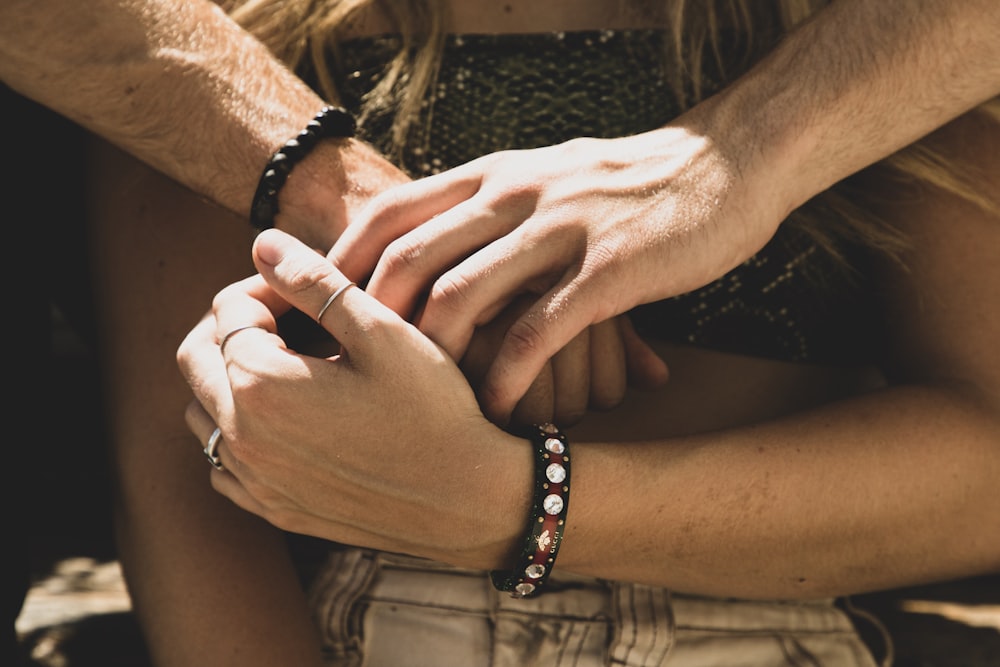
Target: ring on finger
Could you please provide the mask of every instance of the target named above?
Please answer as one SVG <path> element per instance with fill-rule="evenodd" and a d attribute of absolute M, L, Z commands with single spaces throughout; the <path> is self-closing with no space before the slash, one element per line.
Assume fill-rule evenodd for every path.
<path fill-rule="evenodd" d="M 269 331 L 266 328 L 260 325 L 242 325 L 244 326 L 237 327 L 231 330 L 223 336 L 219 344 L 220 348 L 220 353 L 224 353 L 225 348 L 230 339 L 235 335 L 240 332 L 251 329 L 260 329 L 265 331 Z"/>
<path fill-rule="evenodd" d="M 333 292 L 320 309 L 317 315 L 316 320 L 317 322 L 321 322 L 323 316 L 328 309 L 340 295 L 350 287 L 355 286 L 355 282 L 348 282 Z"/>
<path fill-rule="evenodd" d="M 218 454 L 218 446 L 222 439 L 221 434 L 221 429 L 217 426 L 211 434 L 203 451 L 212 466 L 218 470 L 224 470 L 221 460 Z"/>

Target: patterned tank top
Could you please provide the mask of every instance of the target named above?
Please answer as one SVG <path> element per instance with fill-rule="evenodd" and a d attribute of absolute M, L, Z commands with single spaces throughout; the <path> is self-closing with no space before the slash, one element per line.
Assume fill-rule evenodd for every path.
<path fill-rule="evenodd" d="M 393 154 L 390 138 L 391 114 L 370 114 L 360 129 L 361 135 L 415 178 L 430 175 L 498 150 L 535 148 L 583 136 L 609 138 L 638 134 L 663 125 L 679 114 L 679 104 L 664 74 L 664 35 L 655 29 L 502 35 L 455 35 L 448 37 L 436 83 L 428 90 L 418 118 L 400 155 Z M 758 253 L 719 279 L 690 293 L 635 308 L 629 313 L 639 332 L 648 337 L 745 355 L 802 363 L 831 364 L 863 364 L 875 358 L 882 340 L 875 291 L 867 278 L 870 254 L 863 248 L 846 245 L 840 249 L 854 270 L 849 272 L 790 222 Z M 374 87 L 399 45 L 394 36 L 353 40 L 342 45 L 338 84 L 346 107 L 358 112 L 364 95 Z"/>

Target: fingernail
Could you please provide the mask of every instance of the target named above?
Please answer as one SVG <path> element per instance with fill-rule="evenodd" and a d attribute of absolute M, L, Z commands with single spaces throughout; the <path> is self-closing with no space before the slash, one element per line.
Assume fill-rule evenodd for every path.
<path fill-rule="evenodd" d="M 282 259 L 283 253 L 280 247 L 278 234 L 281 234 L 275 230 L 265 230 L 258 235 L 254 242 L 254 251 L 257 258 L 263 264 L 273 267 Z"/>

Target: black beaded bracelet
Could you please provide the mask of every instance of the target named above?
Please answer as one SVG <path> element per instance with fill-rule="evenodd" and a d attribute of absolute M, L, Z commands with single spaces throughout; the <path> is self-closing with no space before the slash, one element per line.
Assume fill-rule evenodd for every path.
<path fill-rule="evenodd" d="M 533 501 L 529 528 L 525 538 L 524 547 L 513 570 L 495 570 L 491 572 L 492 583 L 497 590 L 511 592 L 514 598 L 528 597 L 538 594 L 544 587 L 552 570 L 564 531 L 569 499 L 570 465 L 567 439 L 555 425 L 548 423 L 536 426 L 531 438 L 535 459 L 535 477 Z"/>
<path fill-rule="evenodd" d="M 275 218 L 279 211 L 277 197 L 293 168 L 324 138 L 348 138 L 354 135 L 356 128 L 355 119 L 348 111 L 340 107 L 326 106 L 308 123 L 303 131 L 289 141 L 270 158 L 261 175 L 250 209 L 250 223 L 258 232 L 273 227 Z"/>

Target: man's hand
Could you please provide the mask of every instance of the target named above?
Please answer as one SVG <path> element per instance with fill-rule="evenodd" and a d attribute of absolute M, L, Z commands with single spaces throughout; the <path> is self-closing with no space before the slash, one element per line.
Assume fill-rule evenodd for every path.
<path fill-rule="evenodd" d="M 369 277 L 368 292 L 414 323 L 454 358 L 463 358 L 474 332 L 517 301 L 531 301 L 507 327 L 496 358 L 485 373 L 479 395 L 487 415 L 503 424 L 546 362 L 588 327 L 604 322 L 637 305 L 689 291 L 726 272 L 765 243 L 786 211 L 763 208 L 745 187 L 726 148 L 684 121 L 637 137 L 612 140 L 581 139 L 546 148 L 498 153 L 380 195 L 335 245 L 329 256 L 353 280 Z M 665 379 L 666 368 L 648 350 L 642 355 L 650 377 Z"/>

